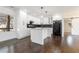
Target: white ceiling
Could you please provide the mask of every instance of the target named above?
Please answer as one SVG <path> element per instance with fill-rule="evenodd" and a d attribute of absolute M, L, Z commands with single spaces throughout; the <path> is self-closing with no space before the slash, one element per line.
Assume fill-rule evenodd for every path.
<path fill-rule="evenodd" d="M 47 14 L 48 16 L 51 16 L 57 13 L 57 14 L 62 14 L 63 8 L 62 7 L 44 7 L 43 11 L 41 11 L 41 7 L 40 6 L 39 7 L 38 6 L 37 7 L 26 7 L 28 11 L 29 10 L 28 14 L 30 14 L 38 17 L 41 16 L 43 14 L 43 15 L 46 15 L 45 11 L 49 12 Z M 43 13 L 41 14 L 41 13 Z"/>
<path fill-rule="evenodd" d="M 63 8 L 62 7 L 58 7 L 52 6 L 54 7 L 50 6 L 45 7 L 45 5 L 42 11 L 41 9 L 41 6 L 33 6 L 35 7 L 32 6 L 28 7 L 30 6 L 26 7 L 28 11 L 28 14 L 32 15 L 36 17 L 41 17 L 41 15 L 46 16 L 46 15 L 45 11 L 49 12 L 46 14 L 49 16 L 53 16 L 55 14 L 63 14 Z"/>
<path fill-rule="evenodd" d="M 48 15 L 47 13 L 48 16 L 52 16 L 56 14 L 64 15 L 69 12 L 76 10 L 74 9 L 79 9 L 79 7 L 77 6 L 43 6 L 44 7 L 43 11 L 42 11 L 41 10 L 41 6 L 18 6 L 14 8 L 26 8 L 27 9 L 27 13 L 36 17 L 42 17 L 40 16 L 43 14 L 45 17 L 46 13 L 45 15 L 45 11 L 48 11 Z M 13 8 L 12 5 L 11 7 Z M 43 13 L 41 14 L 41 12 Z"/>

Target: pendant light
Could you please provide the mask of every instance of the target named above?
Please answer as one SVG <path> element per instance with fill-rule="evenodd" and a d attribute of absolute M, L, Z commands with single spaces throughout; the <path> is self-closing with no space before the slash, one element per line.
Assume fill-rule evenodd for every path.
<path fill-rule="evenodd" d="M 43 11 L 44 7 L 41 7 L 41 16 L 40 23 L 43 24 L 43 19 L 44 15 L 43 17 Z"/>

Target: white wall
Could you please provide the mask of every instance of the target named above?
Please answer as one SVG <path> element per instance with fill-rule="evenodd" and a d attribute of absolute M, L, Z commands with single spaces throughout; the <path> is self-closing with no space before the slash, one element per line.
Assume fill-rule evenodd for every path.
<path fill-rule="evenodd" d="M 48 17 L 45 17 L 43 20 L 43 24 L 49 24 L 49 20 Z"/>
<path fill-rule="evenodd" d="M 25 9 L 18 9 L 17 12 L 17 36 L 19 39 L 27 36 L 31 35 L 30 30 L 31 29 L 27 28 L 27 23 L 28 25 L 30 21 L 34 21 L 34 24 L 40 24 L 40 19 L 37 18 L 27 14 L 27 10 Z"/>
<path fill-rule="evenodd" d="M 73 19 L 72 22 L 72 35 L 79 35 L 79 19 Z"/>
<path fill-rule="evenodd" d="M 29 21 L 34 21 L 34 24 L 40 24 L 40 19 L 32 16 L 31 15 L 27 15 L 27 23 L 31 22 Z"/>
<path fill-rule="evenodd" d="M 19 39 L 24 37 L 29 36 L 29 33 L 27 29 L 27 10 L 25 9 L 18 9 L 17 12 L 17 19 L 16 17 L 17 21 L 17 36 Z"/>

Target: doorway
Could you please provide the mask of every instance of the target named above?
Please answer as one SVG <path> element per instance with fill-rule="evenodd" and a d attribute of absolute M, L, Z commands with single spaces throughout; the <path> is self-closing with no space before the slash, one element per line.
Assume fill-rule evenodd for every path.
<path fill-rule="evenodd" d="M 72 20 L 70 19 L 64 19 L 64 36 L 67 36 L 71 34 L 72 28 Z"/>
<path fill-rule="evenodd" d="M 62 39 L 62 20 L 56 20 L 54 21 L 53 22 L 53 39 L 54 45 L 60 47 Z"/>
<path fill-rule="evenodd" d="M 62 24 L 61 20 L 59 21 L 53 21 L 53 36 L 60 36 L 61 38 L 62 34 Z"/>

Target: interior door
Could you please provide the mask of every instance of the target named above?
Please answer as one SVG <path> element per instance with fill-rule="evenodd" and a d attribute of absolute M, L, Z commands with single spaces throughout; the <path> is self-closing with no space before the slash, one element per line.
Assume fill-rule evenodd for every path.
<path fill-rule="evenodd" d="M 53 35 L 56 36 L 62 36 L 62 22 L 60 21 L 54 21 L 53 24 Z"/>

